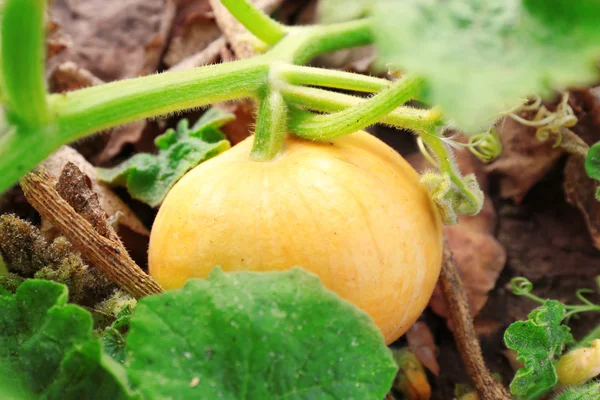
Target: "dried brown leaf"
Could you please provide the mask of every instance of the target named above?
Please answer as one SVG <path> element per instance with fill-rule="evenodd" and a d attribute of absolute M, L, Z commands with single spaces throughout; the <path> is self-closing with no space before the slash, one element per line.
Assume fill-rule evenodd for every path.
<path fill-rule="evenodd" d="M 240 101 L 215 104 L 217 105 L 214 106 L 224 111 L 232 113 L 235 115 L 235 119 L 223 126 L 222 130 L 225 134 L 232 145 L 239 143 L 250 135 L 255 122 L 255 106 L 253 101 L 249 100 L 242 100 Z"/>
<path fill-rule="evenodd" d="M 584 168 L 584 161 L 575 155 L 570 155 L 566 164 L 564 174 L 564 188 L 567 201 L 579 209 L 584 218 L 593 244 L 600 251 L 600 203 L 595 196 L 599 183 L 589 178 Z M 578 124 L 572 128 L 573 132 L 589 145 L 600 141 L 600 90 L 596 89 L 583 89 L 571 91 L 569 101 L 578 119 Z"/>
<path fill-rule="evenodd" d="M 148 126 L 147 120 L 139 120 L 130 123 L 118 126 L 112 129 L 108 135 L 108 139 L 104 147 L 92 160 L 92 161 L 98 165 L 105 164 L 120 154 L 124 147 L 130 144 L 136 145 L 143 139 L 145 130 Z"/>
<path fill-rule="evenodd" d="M 407 332 L 405 337 L 406 337 L 410 350 L 417 358 L 421 364 L 433 373 L 436 377 L 439 376 L 440 371 L 440 367 L 437 360 L 438 348 L 435 343 L 435 340 L 427 324 L 421 321 L 417 321 Z"/>
<path fill-rule="evenodd" d="M 510 198 L 517 203 L 521 202 L 527 193 L 538 181 L 542 179 L 557 162 L 564 152 L 561 148 L 553 148 L 553 141 L 540 142 L 535 136 L 535 129 L 523 125 L 508 117 L 500 126 L 499 131 L 503 149 L 501 156 L 487 167 L 488 173 L 500 175 L 500 196 L 504 198 Z"/>
<path fill-rule="evenodd" d="M 169 45 L 163 59 L 165 64 L 172 67 L 186 59 L 202 52 L 213 44 L 222 34 L 214 19 L 211 6 L 207 0 L 187 0 L 179 2 Z M 197 66 L 215 62 L 218 56 L 218 48 L 214 59 L 205 56 L 206 62 Z M 217 45 L 212 45 L 213 50 Z M 180 65 L 177 69 L 182 69 Z"/>
<path fill-rule="evenodd" d="M 94 151 L 93 161 L 98 164 L 102 164 L 107 162 L 119 154 L 125 145 L 132 143 L 137 143 L 141 138 L 147 123 L 145 120 L 139 120 L 131 123 L 115 127 L 108 132 L 107 135 L 103 135 L 103 148 L 99 152 Z M 68 61 L 59 65 L 53 70 L 49 79 L 50 90 L 53 92 L 66 92 L 105 83 L 102 80 L 95 76 L 89 71 L 79 66 L 73 62 Z M 89 147 L 89 142 L 85 142 L 86 146 Z"/>
<path fill-rule="evenodd" d="M 59 176 L 65 165 L 69 162 L 74 164 L 86 175 L 90 178 L 92 191 L 97 193 L 100 206 L 106 213 L 110 220 L 118 219 L 119 223 L 116 229 L 117 233 L 130 253 L 132 257 L 142 265 L 146 265 L 147 247 L 149 240 L 149 231 L 128 206 L 104 183 L 98 182 L 95 168 L 76 151 L 68 146 L 64 146 L 42 163 L 53 175 Z"/>
<path fill-rule="evenodd" d="M 49 81 L 51 92 L 56 93 L 66 92 L 96 85 L 103 83 L 104 82 L 89 71 L 79 66 L 73 62 L 67 61 L 57 66 L 52 72 Z"/>
<path fill-rule="evenodd" d="M 590 179 L 587 175 L 584 168 L 584 162 L 580 157 L 574 156 L 570 156 L 565 167 L 564 176 L 564 189 L 568 202 L 578 208 L 582 214 L 584 218 L 593 244 L 596 249 L 600 250 L 600 203 L 596 198 L 595 194 L 598 187 L 597 181 Z"/>
<path fill-rule="evenodd" d="M 224 36 L 220 36 L 209 44 L 201 51 L 185 57 L 172 66 L 169 70 L 173 71 L 189 69 L 215 63 L 221 55 L 221 50 L 228 44 Z"/>
<path fill-rule="evenodd" d="M 82 216 L 103 236 L 114 241 L 120 241 L 116 233 L 110 225 L 106 214 L 99 202 L 97 194 L 91 190 L 92 185 L 89 177 L 81 172 L 77 166 L 71 162 L 67 162 L 61 173 L 56 185 L 56 189 L 60 196 L 67 201 L 76 212 Z"/>
<path fill-rule="evenodd" d="M 51 17 L 60 27 L 55 34 L 60 34 L 69 38 L 71 45 L 49 60 L 50 69 L 68 60 L 90 71 L 102 80 L 109 81 L 148 74 L 157 69 L 175 13 L 175 5 L 173 0 L 124 0 L 108 4 L 102 0 L 53 0 L 50 10 Z"/>
<path fill-rule="evenodd" d="M 450 247 L 453 251 L 459 273 L 463 281 L 469 304 L 471 315 L 475 316 L 487 302 L 489 292 L 493 289 L 506 261 L 506 253 L 498 241 L 491 234 L 478 232 L 459 222 L 456 226 L 444 228 Z M 447 317 L 446 305 L 438 288 L 436 288 L 430 302 L 432 310 L 443 317 Z"/>

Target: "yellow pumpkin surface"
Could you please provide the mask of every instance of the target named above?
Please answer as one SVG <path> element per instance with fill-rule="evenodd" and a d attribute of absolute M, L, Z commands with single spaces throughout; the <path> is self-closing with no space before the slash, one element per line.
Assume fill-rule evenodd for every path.
<path fill-rule="evenodd" d="M 387 343 L 393 342 L 412 325 L 427 305 L 440 271 L 442 255 L 442 235 L 440 219 L 415 170 L 393 149 L 366 132 L 358 132 L 330 142 L 313 142 L 290 137 L 286 138 L 284 151 L 274 161 L 256 162 L 250 159 L 252 137 L 193 169 L 176 184 L 163 202 L 152 230 L 149 252 L 149 272 L 166 289 L 180 288 L 191 277 L 207 277 L 214 266 L 220 265 L 225 271 L 243 270 L 258 271 L 285 270 L 299 266 L 318 275 L 327 287 L 368 313 L 381 330 Z"/>

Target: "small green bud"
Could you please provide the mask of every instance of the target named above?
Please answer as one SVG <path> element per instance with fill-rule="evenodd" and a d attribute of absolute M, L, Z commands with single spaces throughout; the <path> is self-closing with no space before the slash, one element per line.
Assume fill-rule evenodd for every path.
<path fill-rule="evenodd" d="M 580 385 L 600 374 L 600 339 L 596 339 L 591 343 L 591 347 L 578 348 L 567 353 L 561 357 L 557 364 L 556 368 L 560 383 L 566 386 L 576 385 Z"/>

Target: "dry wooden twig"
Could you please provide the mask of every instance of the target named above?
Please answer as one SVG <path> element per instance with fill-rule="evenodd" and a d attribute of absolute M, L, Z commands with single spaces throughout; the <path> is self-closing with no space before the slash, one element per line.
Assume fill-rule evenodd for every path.
<path fill-rule="evenodd" d="M 56 180 L 45 168 L 39 167 L 21 179 L 21 186 L 28 201 L 41 215 L 51 221 L 80 253 L 106 275 L 114 283 L 137 298 L 152 294 L 162 293 L 163 289 L 132 260 L 120 241 L 111 240 L 103 236 L 59 194 L 55 188 Z"/>
<path fill-rule="evenodd" d="M 454 338 L 468 373 L 477 389 L 482 400 L 510 400 L 511 398 L 506 389 L 492 375 L 485 365 L 482 355 L 480 345 L 475 332 L 472 318 L 469 311 L 466 295 L 450 249 L 444 238 L 444 256 L 440 278 L 440 284 L 447 308 L 450 321 L 452 325 Z"/>

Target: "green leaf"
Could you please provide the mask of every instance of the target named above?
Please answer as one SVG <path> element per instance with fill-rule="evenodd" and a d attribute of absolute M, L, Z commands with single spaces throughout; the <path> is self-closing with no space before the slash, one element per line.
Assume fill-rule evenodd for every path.
<path fill-rule="evenodd" d="M 3 276 L 8 274 L 8 269 L 5 262 L 4 261 L 1 254 L 0 255 L 0 276 Z"/>
<path fill-rule="evenodd" d="M 117 316 L 116 320 L 108 327 L 105 328 L 100 339 L 102 340 L 105 352 L 116 361 L 122 364 L 125 362 L 125 354 L 126 336 L 128 332 L 132 312 L 130 307 L 126 306 Z"/>
<path fill-rule="evenodd" d="M 478 0 L 372 0 L 372 8 L 374 33 L 382 62 L 392 64 L 402 71 L 425 77 L 429 88 L 423 96 L 427 103 L 441 106 L 447 118 L 469 133 L 476 134 L 488 127 L 490 121 L 500 113 L 516 105 L 525 97 L 538 94 L 545 95 L 553 88 L 590 84 L 598 77 L 596 62 L 600 54 L 600 2 L 596 0 L 504 0 L 500 1 Z"/>
<path fill-rule="evenodd" d="M 255 273 L 251 272 L 224 273 L 218 266 L 207 279 L 190 279 L 183 289 L 145 298 L 140 301 L 132 318 L 126 348 L 129 377 L 147 398 L 166 398 L 177 392 L 177 399 L 288 399 L 334 399 L 381 400 L 389 390 L 396 372 L 396 366 L 380 332 L 367 314 L 326 289 L 316 276 L 297 268 L 284 272 Z"/>
<path fill-rule="evenodd" d="M 511 393 L 525 399 L 536 398 L 556 385 L 558 379 L 554 364 L 555 358 L 561 354 L 566 344 L 573 340 L 568 327 L 560 324 L 565 314 L 565 305 L 555 300 L 547 300 L 543 305 L 537 308 L 530 313 L 527 321 L 519 321 L 511 324 L 504 334 L 504 339 L 507 347 L 517 352 L 517 359 L 524 362 L 525 366 L 518 370 L 510 386 Z"/>
<path fill-rule="evenodd" d="M 591 146 L 586 157 L 585 164 L 585 168 L 589 177 L 595 180 L 600 181 L 600 141 Z M 600 186 L 596 193 L 596 197 L 600 202 Z"/>
<path fill-rule="evenodd" d="M 61 398 L 112 399 L 126 399 L 133 398 L 127 387 L 125 370 L 102 353 L 100 341 L 92 338 L 92 319 L 89 312 L 73 304 L 67 304 L 68 292 L 66 286 L 49 281 L 37 280 L 28 280 L 19 286 L 15 294 L 0 293 L 0 363 L 9 367 L 10 374 L 7 378 L 40 398 L 57 399 Z"/>
<path fill-rule="evenodd" d="M 131 196 L 153 207 L 160 205 L 169 191 L 182 176 L 200 163 L 213 157 L 230 148 L 230 144 L 219 130 L 221 126 L 235 118 L 233 114 L 227 113 L 213 107 L 205 113 L 190 130 L 187 118 L 180 120 L 176 129 L 169 129 L 162 135 L 156 138 L 155 143 L 159 150 L 157 155 L 145 153 L 136 154 L 128 160 L 116 167 L 107 169 L 98 168 L 98 178 L 113 185 L 121 185 L 126 186 Z"/>

